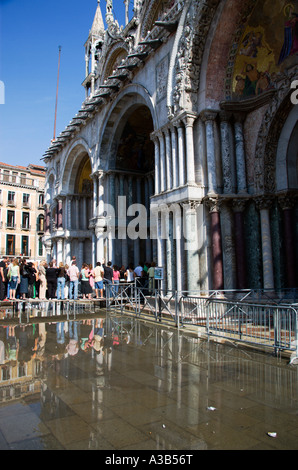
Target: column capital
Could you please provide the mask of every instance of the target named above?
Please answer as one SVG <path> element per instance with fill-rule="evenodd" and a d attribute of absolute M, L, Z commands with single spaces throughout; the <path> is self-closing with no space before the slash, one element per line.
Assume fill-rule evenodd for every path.
<path fill-rule="evenodd" d="M 295 203 L 295 201 L 292 194 L 285 193 L 283 194 L 278 195 L 278 200 L 279 204 L 283 211 L 284 210 L 288 210 L 293 208 Z"/>
<path fill-rule="evenodd" d="M 193 123 L 194 123 L 198 116 L 195 114 L 185 113 L 181 118 L 186 128 L 187 127 L 193 127 Z"/>
<path fill-rule="evenodd" d="M 213 121 L 217 118 L 218 114 L 218 111 L 210 109 L 206 109 L 201 112 L 200 117 L 203 122 Z"/>
<path fill-rule="evenodd" d="M 250 198 L 237 198 L 232 200 L 232 208 L 235 213 L 243 212 L 245 208 L 246 204 L 249 199 Z"/>
<path fill-rule="evenodd" d="M 221 207 L 222 203 L 222 199 L 216 196 L 210 196 L 206 198 L 204 202 L 210 213 L 219 212 L 220 212 Z"/>
<path fill-rule="evenodd" d="M 232 113 L 225 110 L 221 110 L 218 114 L 220 119 L 220 122 L 230 122 L 230 121 L 232 117 Z"/>
<path fill-rule="evenodd" d="M 272 204 L 273 201 L 271 196 L 267 195 L 260 195 L 255 198 L 254 199 L 257 207 L 260 211 L 263 210 L 268 210 L 271 208 Z"/>

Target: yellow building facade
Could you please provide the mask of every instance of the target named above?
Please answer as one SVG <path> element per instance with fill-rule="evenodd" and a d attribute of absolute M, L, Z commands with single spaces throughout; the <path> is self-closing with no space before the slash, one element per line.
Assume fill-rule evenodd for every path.
<path fill-rule="evenodd" d="M 42 238 L 44 231 L 44 197 L 45 175 L 45 167 L 31 164 L 27 166 L 15 166 L 0 162 L 0 225 L 1 229 L 0 242 L 0 257 L 8 256 L 12 258 L 16 256 L 20 256 L 37 261 L 44 258 L 44 249 L 42 243 Z"/>

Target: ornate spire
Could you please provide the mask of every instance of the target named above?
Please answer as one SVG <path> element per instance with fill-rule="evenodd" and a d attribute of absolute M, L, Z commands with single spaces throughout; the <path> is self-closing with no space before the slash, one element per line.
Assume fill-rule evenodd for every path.
<path fill-rule="evenodd" d="M 97 0 L 97 8 L 94 19 L 92 27 L 90 33 L 90 35 L 98 36 L 102 34 L 105 30 L 100 5 L 100 0 Z"/>

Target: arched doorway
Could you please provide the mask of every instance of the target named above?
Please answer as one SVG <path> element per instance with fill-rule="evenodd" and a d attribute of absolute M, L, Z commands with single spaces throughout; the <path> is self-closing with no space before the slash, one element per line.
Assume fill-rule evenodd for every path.
<path fill-rule="evenodd" d="M 155 244 L 150 238 L 150 198 L 153 194 L 154 182 L 154 145 L 149 136 L 154 131 L 153 122 L 150 111 L 146 105 L 140 104 L 139 106 L 135 106 L 124 115 L 115 134 L 119 137 L 115 147 L 115 153 L 109 162 L 108 179 L 108 188 L 109 202 L 115 210 L 115 235 L 113 240 L 109 240 L 107 253 L 110 261 L 118 265 L 126 266 L 130 263 L 135 264 L 149 262 L 155 257 Z"/>

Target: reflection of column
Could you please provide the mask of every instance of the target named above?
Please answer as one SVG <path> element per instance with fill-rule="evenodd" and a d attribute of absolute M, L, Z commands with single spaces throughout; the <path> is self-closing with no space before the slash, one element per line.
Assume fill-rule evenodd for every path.
<path fill-rule="evenodd" d="M 271 236 L 269 211 L 271 204 L 271 200 L 268 198 L 260 196 L 256 201 L 257 206 L 260 212 L 261 227 L 262 249 L 263 271 L 263 280 L 265 289 L 274 289 L 273 261 L 272 250 Z"/>
<path fill-rule="evenodd" d="M 236 159 L 237 181 L 237 185 L 238 193 L 243 193 L 247 192 L 246 176 L 245 161 L 244 138 L 243 133 L 243 116 L 239 113 L 235 115 L 235 121 L 234 125 L 235 131 L 235 137 Z"/>
<path fill-rule="evenodd" d="M 186 165 L 187 183 L 194 183 L 195 181 L 195 170 L 194 153 L 193 130 L 193 124 L 195 120 L 195 116 L 192 116 L 188 115 L 184 118 L 185 128 L 186 151 Z"/>
<path fill-rule="evenodd" d="M 234 219 L 235 233 L 235 244 L 236 260 L 237 282 L 237 289 L 243 289 L 247 287 L 246 272 L 246 263 L 245 244 L 244 239 L 245 241 L 244 221 L 243 214 L 245 207 L 246 200 L 240 199 L 234 199 L 233 202 Z"/>
<path fill-rule="evenodd" d="M 217 113 L 212 111 L 205 111 L 202 116 L 203 121 L 205 121 L 206 137 L 207 160 L 208 176 L 208 193 L 217 193 L 216 167 L 215 145 L 214 134 L 214 123 Z"/>
<path fill-rule="evenodd" d="M 220 120 L 221 142 L 221 156 L 222 162 L 223 184 L 223 192 L 227 194 L 228 193 L 232 193 L 232 156 L 231 152 L 232 152 L 230 141 L 229 123 L 230 115 L 223 111 L 220 114 Z"/>
<path fill-rule="evenodd" d="M 212 261 L 213 271 L 213 290 L 219 290 L 224 288 L 223 269 L 222 237 L 221 233 L 220 210 L 220 201 L 215 198 L 210 198 L 207 202 L 210 210 L 211 230 Z"/>
<path fill-rule="evenodd" d="M 294 221 L 292 207 L 293 209 L 293 197 L 287 194 L 280 196 L 279 201 L 281 207 L 283 212 L 284 231 L 285 249 L 286 266 L 287 286 L 288 288 L 292 288 L 296 287 L 295 262 L 295 245 L 294 234 L 293 219 Z"/>

